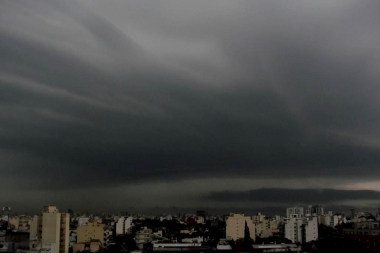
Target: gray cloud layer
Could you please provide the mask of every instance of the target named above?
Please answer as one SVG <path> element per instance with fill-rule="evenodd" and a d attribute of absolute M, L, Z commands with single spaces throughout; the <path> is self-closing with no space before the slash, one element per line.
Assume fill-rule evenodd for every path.
<path fill-rule="evenodd" d="M 0 11 L 0 143 L 1 175 L 13 182 L 24 180 L 22 186 L 11 186 L 18 189 L 44 190 L 104 187 L 151 181 L 185 180 L 191 178 L 233 177 L 240 178 L 300 177 L 353 178 L 378 180 L 380 159 L 379 102 L 380 30 L 379 3 L 375 1 L 321 1 L 317 3 L 250 1 L 212 1 L 202 2 L 140 1 L 136 2 L 70 1 L 62 3 L 47 1 L 2 1 Z"/>
<path fill-rule="evenodd" d="M 290 204 L 295 203 L 310 204 L 310 200 L 311 202 L 324 204 L 338 201 L 355 200 L 380 200 L 380 192 L 369 190 L 347 190 L 325 189 L 293 189 L 271 188 L 263 188 L 254 190 L 233 192 L 229 191 L 221 192 L 213 192 L 203 197 L 208 200 L 228 202 L 247 202 L 254 201 L 263 202 L 286 203 Z"/>

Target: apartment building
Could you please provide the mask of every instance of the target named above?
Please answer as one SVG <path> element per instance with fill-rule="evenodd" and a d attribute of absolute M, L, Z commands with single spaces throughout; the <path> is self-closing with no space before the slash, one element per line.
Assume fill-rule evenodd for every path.
<path fill-rule="evenodd" d="M 249 216 L 244 216 L 244 214 L 232 214 L 226 218 L 226 239 L 229 240 L 234 240 L 243 239 L 245 234 L 245 223 L 249 229 L 252 240 L 255 240 L 255 225 L 253 222 L 252 218 Z"/>
<path fill-rule="evenodd" d="M 119 218 L 116 224 L 116 235 L 119 235 L 130 234 L 132 229 L 133 223 L 133 217 L 124 216 Z"/>
<path fill-rule="evenodd" d="M 279 222 L 275 220 L 265 219 L 263 219 L 263 220 L 255 222 L 255 227 L 256 235 L 261 238 L 267 238 L 275 235 L 275 234 L 280 232 L 279 227 Z"/>
<path fill-rule="evenodd" d="M 285 238 L 289 239 L 290 240 L 294 243 L 301 243 L 313 241 L 318 239 L 318 221 L 317 217 L 314 217 L 310 218 L 289 218 L 285 224 Z"/>
<path fill-rule="evenodd" d="M 30 227 L 32 219 L 32 217 L 27 215 L 21 215 L 17 216 L 14 216 L 9 218 L 9 224 L 13 230 L 15 230 L 23 232 L 29 232 Z"/>
<path fill-rule="evenodd" d="M 95 221 L 93 222 L 88 222 L 88 224 L 83 226 L 78 226 L 77 231 L 77 243 L 73 245 L 73 253 L 75 253 L 79 251 L 89 250 L 91 252 L 99 251 L 103 246 L 104 244 L 104 224 L 99 223 Z"/>
<path fill-rule="evenodd" d="M 143 227 L 139 230 L 141 231 L 137 231 L 135 237 L 136 247 L 137 245 L 138 249 L 143 249 L 144 244 L 152 241 L 152 229 L 150 229 L 146 227 Z"/>
<path fill-rule="evenodd" d="M 296 206 L 292 207 L 288 207 L 286 210 L 286 218 L 303 218 L 304 214 L 304 208 L 299 206 Z"/>
<path fill-rule="evenodd" d="M 60 213 L 55 206 L 45 206 L 42 211 L 41 215 L 36 215 L 34 216 L 30 226 L 30 247 L 31 251 L 35 251 L 55 253 L 68 253 L 69 245 L 69 231 L 70 217 L 68 213 Z"/>

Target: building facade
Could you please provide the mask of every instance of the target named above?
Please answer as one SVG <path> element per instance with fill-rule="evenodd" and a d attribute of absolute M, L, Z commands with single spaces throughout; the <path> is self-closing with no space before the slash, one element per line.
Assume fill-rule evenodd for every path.
<path fill-rule="evenodd" d="M 273 220 L 266 219 L 259 221 L 255 222 L 256 237 L 257 236 L 261 238 L 267 238 L 273 236 L 278 233 L 280 232 L 279 227 L 279 222 L 275 220 Z"/>
<path fill-rule="evenodd" d="M 89 220 L 89 217 L 79 217 L 78 220 L 78 224 L 79 228 L 80 226 L 84 226 L 88 224 Z"/>
<path fill-rule="evenodd" d="M 304 208 L 299 206 L 296 206 L 292 207 L 288 207 L 286 210 L 286 218 L 303 218 L 304 216 Z"/>
<path fill-rule="evenodd" d="M 233 240 L 244 239 L 245 233 L 245 225 L 246 223 L 249 229 L 250 235 L 250 236 L 253 241 L 255 241 L 255 225 L 253 222 L 252 218 L 249 216 L 244 216 L 244 214 L 232 214 L 226 218 L 226 239 L 229 240 Z"/>
<path fill-rule="evenodd" d="M 313 241 L 318 239 L 318 221 L 317 217 L 314 217 L 310 218 L 290 218 L 285 224 L 285 238 L 289 239 L 290 240 L 294 243 L 301 243 Z"/>
<path fill-rule="evenodd" d="M 86 249 L 86 245 L 90 245 L 88 246 L 90 250 L 98 251 L 99 249 L 103 247 L 104 243 L 104 225 L 95 221 L 96 222 L 88 222 L 88 225 L 78 226 L 77 231 L 77 240 L 76 244 L 73 245 L 73 253 L 75 253 L 79 251 L 82 251 Z"/>
<path fill-rule="evenodd" d="M 132 232 L 133 221 L 133 217 L 124 216 L 119 218 L 116 224 L 116 235 L 120 235 L 129 234 Z"/>
<path fill-rule="evenodd" d="M 31 251 L 39 251 L 55 253 L 68 253 L 69 245 L 69 231 L 70 217 L 68 213 L 60 213 L 55 206 L 45 206 L 42 211 L 42 215 L 35 215 L 31 223 L 30 230 L 30 247 Z"/>
<path fill-rule="evenodd" d="M 143 249 L 144 244 L 152 241 L 152 229 L 150 229 L 146 227 L 143 227 L 139 230 L 141 231 L 137 231 L 135 236 L 135 240 L 137 248 L 142 249 Z"/>
<path fill-rule="evenodd" d="M 24 215 L 20 215 L 18 216 L 14 216 L 9 218 L 9 223 L 10 227 L 14 230 L 25 232 L 29 232 L 32 219 L 32 217 L 30 216 Z"/>
<path fill-rule="evenodd" d="M 344 228 L 343 231 L 343 236 L 344 238 L 348 238 L 352 240 L 356 240 L 358 242 L 365 248 L 366 248 L 372 252 L 380 252 L 380 222 L 376 221 L 374 222 L 360 222 L 353 224 L 353 228 Z"/>

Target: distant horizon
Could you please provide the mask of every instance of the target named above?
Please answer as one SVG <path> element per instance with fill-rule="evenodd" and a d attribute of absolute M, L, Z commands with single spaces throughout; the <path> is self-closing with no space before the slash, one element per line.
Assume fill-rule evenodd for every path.
<path fill-rule="evenodd" d="M 36 211 L 46 203 L 56 203 L 60 209 L 101 210 L 128 210 L 148 213 L 163 210 L 191 210 L 200 207 L 217 212 L 239 210 L 276 212 L 293 204 L 318 202 L 336 210 L 342 209 L 375 210 L 380 199 L 380 71 L 380 19 L 379 15 L 380 1 L 332 0 L 307 1 L 225 0 L 163 1 L 75 0 L 71 1 L 27 0 L 3 0 L 0 4 L 0 176 L 0 202 L 20 210 Z"/>
<path fill-rule="evenodd" d="M 301 204 L 281 207 L 277 207 L 258 209 L 232 209 L 226 208 L 217 210 L 215 209 L 195 208 L 191 209 L 185 208 L 152 208 L 148 212 L 140 211 L 132 211 L 133 209 L 109 211 L 83 210 L 78 210 L 70 208 L 62 208 L 58 205 L 51 205 L 56 206 L 60 212 L 68 213 L 68 209 L 72 209 L 76 215 L 76 213 L 86 213 L 99 215 L 106 214 L 112 214 L 117 215 L 123 212 L 127 212 L 129 216 L 130 215 L 141 215 L 152 216 L 171 215 L 176 216 L 179 212 L 181 215 L 188 214 L 196 214 L 198 210 L 206 211 L 208 215 L 214 216 L 213 215 L 217 216 L 228 215 L 232 213 L 238 213 L 243 214 L 249 216 L 255 216 L 258 212 L 268 217 L 272 217 L 278 215 L 282 217 L 286 216 L 286 207 L 300 206 L 305 208 L 309 205 L 303 205 Z M 343 213 L 347 216 L 351 216 L 351 209 L 354 208 L 356 213 L 360 213 L 369 212 L 374 215 L 378 210 L 378 207 L 374 207 L 369 209 L 362 208 L 348 207 L 343 207 L 340 209 L 337 207 L 330 208 L 329 206 L 325 206 L 321 205 L 324 209 L 324 214 L 327 215 L 328 211 L 332 211 L 334 215 L 338 213 Z M 21 215 L 25 214 L 32 215 L 36 215 L 41 213 L 43 206 L 41 206 L 39 210 L 32 210 L 24 212 L 20 212 L 16 209 L 17 210 L 12 209 L 10 216 L 15 215 Z M 156 213 L 153 209 L 157 209 Z"/>

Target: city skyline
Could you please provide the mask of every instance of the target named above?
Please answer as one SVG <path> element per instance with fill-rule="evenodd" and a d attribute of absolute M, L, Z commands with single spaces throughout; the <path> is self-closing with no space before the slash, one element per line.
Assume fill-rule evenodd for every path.
<path fill-rule="evenodd" d="M 212 210 L 216 212 L 248 210 L 275 212 L 291 205 L 319 204 L 335 210 L 354 208 L 361 210 L 376 210 L 380 199 L 380 127 L 379 83 L 380 49 L 379 2 L 344 0 L 310 2 L 292 1 L 271 2 L 265 1 L 182 1 L 76 1 L 54 2 L 42 0 L 34 1 L 5 1 L 0 2 L 0 107 L 0 188 L 3 193 L 0 202 L 21 211 L 39 211 L 33 208 L 50 204 L 76 210 L 132 211 L 148 213 L 152 210 Z"/>

